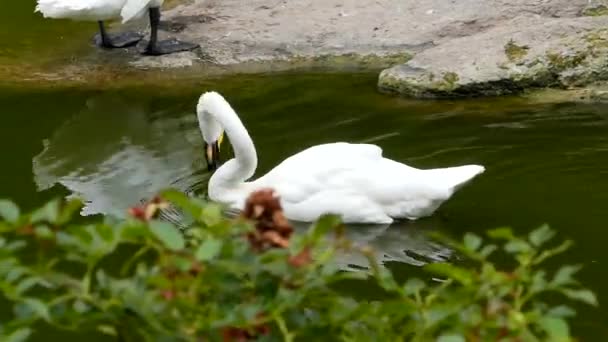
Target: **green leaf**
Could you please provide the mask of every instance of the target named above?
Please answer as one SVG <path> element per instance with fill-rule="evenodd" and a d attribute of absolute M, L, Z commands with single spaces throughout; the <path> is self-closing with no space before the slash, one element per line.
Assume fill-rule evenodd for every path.
<path fill-rule="evenodd" d="M 496 252 L 497 246 L 495 245 L 491 244 L 483 247 L 479 252 L 479 253 L 482 257 L 486 258 L 491 255 L 495 250 Z"/>
<path fill-rule="evenodd" d="M 45 239 L 50 239 L 54 238 L 54 234 L 53 231 L 46 226 L 44 225 L 40 226 L 37 226 L 34 230 L 35 234 L 38 238 Z"/>
<path fill-rule="evenodd" d="M 149 235 L 148 227 L 139 221 L 132 221 L 127 224 L 123 225 L 119 231 L 120 233 L 120 239 L 131 240 L 138 240 L 143 237 Z"/>
<path fill-rule="evenodd" d="M 13 332 L 9 335 L 5 337 L 4 342 L 23 342 L 27 340 L 29 338 L 33 331 L 29 328 L 22 328 Z"/>
<path fill-rule="evenodd" d="M 34 211 L 31 216 L 30 219 L 32 223 L 43 222 L 47 222 L 55 224 L 58 220 L 60 209 L 60 204 L 59 200 L 52 200 L 44 205 L 44 206 Z"/>
<path fill-rule="evenodd" d="M 15 288 L 16 294 L 20 295 L 21 294 L 27 291 L 33 287 L 40 283 L 41 279 L 37 277 L 33 276 L 34 277 L 26 277 L 19 281 Z"/>
<path fill-rule="evenodd" d="M 512 240 L 505 244 L 504 249 L 506 251 L 512 254 L 515 254 L 525 252 L 523 253 L 528 252 L 532 250 L 532 247 L 527 243 L 523 241 L 519 240 Z"/>
<path fill-rule="evenodd" d="M 542 270 L 540 270 L 534 274 L 531 285 L 530 286 L 530 292 L 532 293 L 536 293 L 541 292 L 545 290 L 547 286 L 546 276 L 546 272 Z"/>
<path fill-rule="evenodd" d="M 87 229 L 87 227 L 74 227 L 67 232 L 66 231 L 66 235 L 60 235 L 61 231 L 59 232 L 57 237 L 60 244 L 71 245 L 80 249 L 83 251 L 88 251 L 91 249 L 94 239 L 90 232 L 90 229 Z"/>
<path fill-rule="evenodd" d="M 399 291 L 398 285 L 393 276 L 392 272 L 384 267 L 374 267 L 374 275 L 376 279 L 379 286 L 388 291 Z"/>
<path fill-rule="evenodd" d="M 432 263 L 424 266 L 424 269 L 430 272 L 441 276 L 445 276 L 454 279 L 464 285 L 469 285 L 473 283 L 473 274 L 469 271 L 465 269 L 458 267 L 448 263 Z"/>
<path fill-rule="evenodd" d="M 470 233 L 466 233 L 464 237 L 464 244 L 466 248 L 472 251 L 477 251 L 477 249 L 481 246 L 482 240 L 480 237 L 474 234 Z"/>
<path fill-rule="evenodd" d="M 118 334 L 115 328 L 116 327 L 114 327 L 110 325 L 99 325 L 98 327 L 97 325 L 97 330 L 104 334 L 112 336 L 117 336 Z"/>
<path fill-rule="evenodd" d="M 550 309 L 546 314 L 547 316 L 560 317 L 573 317 L 576 315 L 576 311 L 569 307 L 565 305 L 561 305 Z"/>
<path fill-rule="evenodd" d="M 168 201 L 176 204 L 181 207 L 182 205 L 186 205 L 190 202 L 191 202 L 189 197 L 183 192 L 173 189 L 167 189 L 160 191 L 159 195 L 164 199 Z"/>
<path fill-rule="evenodd" d="M 562 243 L 556 247 L 551 249 L 542 251 L 540 255 L 534 260 L 534 264 L 538 265 L 539 264 L 543 262 L 547 259 L 556 255 L 562 253 L 570 248 L 573 244 L 572 240 L 567 240 Z"/>
<path fill-rule="evenodd" d="M 114 241 L 115 237 L 115 230 L 111 227 L 107 225 L 104 224 L 95 226 L 93 231 L 100 237 L 101 237 L 104 242 L 111 243 Z"/>
<path fill-rule="evenodd" d="M 33 298 L 28 298 L 24 300 L 24 302 L 37 316 L 43 319 L 48 322 L 51 320 L 48 307 L 45 303 L 37 299 Z"/>
<path fill-rule="evenodd" d="M 466 341 L 464 337 L 458 334 L 445 334 L 438 337 L 437 342 L 464 342 Z"/>
<path fill-rule="evenodd" d="M 561 267 L 555 275 L 552 281 L 551 280 L 551 285 L 556 286 L 560 286 L 564 285 L 573 284 L 577 282 L 571 277 L 581 269 L 581 265 L 567 265 L 562 267 Z"/>
<path fill-rule="evenodd" d="M 222 213 L 222 208 L 220 205 L 211 203 L 203 207 L 201 214 L 201 221 L 207 226 L 212 226 L 217 224 L 222 221 L 223 216 Z"/>
<path fill-rule="evenodd" d="M 502 227 L 504 228 L 499 228 L 487 231 L 487 235 L 490 237 L 494 239 L 511 240 L 515 239 L 515 237 L 511 229 L 510 228 Z"/>
<path fill-rule="evenodd" d="M 245 303 L 238 305 L 235 311 L 236 311 L 243 317 L 246 322 L 251 322 L 255 320 L 258 315 L 262 312 L 263 312 L 263 307 L 262 307 L 258 304 L 244 304 Z"/>
<path fill-rule="evenodd" d="M 200 261 L 206 261 L 213 260 L 220 253 L 222 246 L 222 241 L 209 236 L 204 242 L 200 245 L 195 254 L 195 258 Z"/>
<path fill-rule="evenodd" d="M 178 229 L 171 224 L 166 222 L 158 221 L 150 221 L 150 228 L 154 235 L 168 248 L 175 251 L 182 250 L 185 246 L 185 241 L 182 235 Z"/>
<path fill-rule="evenodd" d="M 317 221 L 311 228 L 310 236 L 313 238 L 313 242 L 324 236 L 334 229 L 335 229 L 342 224 L 341 218 L 336 215 L 322 215 Z"/>
<path fill-rule="evenodd" d="M 426 285 L 425 282 L 419 279 L 415 278 L 411 278 L 407 280 L 403 286 L 403 289 L 406 295 L 411 295 L 416 293 L 423 289 Z"/>
<path fill-rule="evenodd" d="M 97 285 L 102 288 L 105 288 L 109 286 L 110 282 L 110 278 L 108 277 L 103 269 L 99 269 L 96 273 Z"/>
<path fill-rule="evenodd" d="M 181 257 L 175 257 L 173 260 L 173 264 L 174 264 L 176 268 L 183 272 L 187 272 L 188 271 L 192 268 L 193 262 L 189 258 Z"/>
<path fill-rule="evenodd" d="M 20 216 L 20 211 L 18 207 L 12 202 L 7 200 L 0 200 L 0 218 L 1 218 L 8 222 L 13 224 L 17 222 Z"/>
<path fill-rule="evenodd" d="M 83 206 L 83 202 L 78 199 L 72 199 L 66 203 L 61 210 L 59 217 L 56 224 L 64 225 L 71 221 L 75 214 L 79 212 Z"/>
<path fill-rule="evenodd" d="M 189 197 L 185 194 L 183 192 L 172 189 L 168 189 L 160 192 L 160 196 L 164 199 L 168 201 L 178 207 L 183 211 L 188 214 L 195 219 L 200 217 L 203 209 L 207 202 L 201 200 L 197 198 L 193 198 Z"/>
<path fill-rule="evenodd" d="M 89 312 L 91 307 L 88 304 L 81 300 L 76 300 L 73 304 L 73 308 L 75 311 L 76 312 L 80 314 L 84 314 L 88 312 L 88 310 Z"/>
<path fill-rule="evenodd" d="M 5 276 L 5 281 L 11 283 L 15 281 L 21 277 L 28 272 L 28 268 L 20 266 L 15 266 L 17 267 L 11 267 L 10 271 L 7 272 Z"/>
<path fill-rule="evenodd" d="M 570 289 L 564 289 L 560 291 L 569 298 L 580 301 L 586 303 L 590 305 L 597 306 L 598 302 L 595 295 L 592 291 L 585 289 L 576 289 L 578 290 Z"/>
<path fill-rule="evenodd" d="M 548 340 L 557 342 L 562 341 L 569 341 L 570 334 L 568 325 L 566 321 L 561 318 L 553 317 L 542 317 L 539 323 L 542 327 L 547 333 L 550 339 Z"/>
<path fill-rule="evenodd" d="M 555 236 L 555 231 L 551 230 L 548 225 L 544 225 L 529 233 L 529 239 L 532 244 L 537 247 L 541 246 L 543 244 L 548 241 Z"/>
<path fill-rule="evenodd" d="M 23 240 L 15 240 L 17 241 L 12 241 L 9 243 L 4 247 L 6 251 L 16 252 L 26 247 L 27 246 L 27 242 Z"/>

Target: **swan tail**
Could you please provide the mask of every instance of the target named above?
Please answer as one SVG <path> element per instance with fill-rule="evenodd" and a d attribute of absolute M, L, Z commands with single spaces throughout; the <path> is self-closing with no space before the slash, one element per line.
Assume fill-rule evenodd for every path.
<path fill-rule="evenodd" d="M 478 165 L 466 165 L 464 166 L 452 167 L 435 171 L 441 172 L 441 178 L 451 193 L 453 193 L 468 183 L 477 176 L 481 174 L 485 171 L 485 167 Z"/>
<path fill-rule="evenodd" d="M 150 4 L 150 0 L 127 0 L 123 8 L 122 9 L 120 14 L 122 18 L 122 23 L 125 23 L 135 18 L 138 18 L 143 15 L 148 8 L 149 4 Z"/>

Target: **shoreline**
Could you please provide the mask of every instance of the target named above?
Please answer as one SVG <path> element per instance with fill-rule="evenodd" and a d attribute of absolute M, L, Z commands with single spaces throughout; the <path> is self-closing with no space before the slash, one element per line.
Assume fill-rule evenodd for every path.
<path fill-rule="evenodd" d="M 259 0 L 244 3 L 236 0 L 170 0 L 163 12 L 160 38 L 171 37 L 200 44 L 201 48 L 193 51 L 154 57 L 140 55 L 141 45 L 125 49 L 105 50 L 97 48 L 89 41 L 75 47 L 71 56 L 64 56 L 36 65 L 18 63 L 0 67 L 3 83 L 110 86 L 156 82 L 187 82 L 232 75 L 295 72 L 378 72 L 380 92 L 414 98 L 442 98 L 490 96 L 542 92 L 549 88 L 559 88 L 552 93 L 577 94 L 566 98 L 578 99 L 581 93 L 600 91 L 585 98 L 603 101 L 608 73 L 602 70 L 608 59 L 608 16 L 590 9 L 604 8 L 592 0 L 556 0 L 546 4 L 528 0 L 501 1 L 497 0 L 464 0 L 454 3 L 432 0 L 423 3 L 413 0 L 379 0 L 367 5 L 335 0 L 306 0 L 296 3 L 281 0 L 272 4 Z M 112 25 L 112 30 L 135 29 L 148 34 L 147 18 L 143 18 L 126 25 Z"/>

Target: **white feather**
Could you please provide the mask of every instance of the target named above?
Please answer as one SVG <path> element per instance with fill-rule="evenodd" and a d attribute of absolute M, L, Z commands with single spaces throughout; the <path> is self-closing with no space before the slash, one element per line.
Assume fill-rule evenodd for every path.
<path fill-rule="evenodd" d="M 36 12 L 40 12 L 45 18 L 66 19 L 85 21 L 102 21 L 114 19 L 123 18 L 123 23 L 135 18 L 138 18 L 145 14 L 147 9 L 151 7 L 160 7 L 164 0 L 38 0 L 36 8 Z M 128 14 L 125 18 L 124 13 Z"/>
<path fill-rule="evenodd" d="M 211 177 L 208 188 L 209 195 L 212 200 L 225 203 L 236 209 L 243 209 L 245 200 L 252 191 L 267 187 L 273 188 L 280 197 L 287 218 L 299 221 L 314 221 L 321 215 L 329 213 L 341 215 L 345 223 L 389 223 L 398 218 L 416 219 L 430 215 L 458 189 L 485 170 L 483 166 L 473 165 L 426 170 L 417 169 L 383 157 L 381 147 L 369 144 L 353 144 L 342 142 L 314 146 L 288 158 L 266 174 L 254 181 L 244 182 L 253 175 L 258 163 L 253 143 L 237 114 L 219 93 L 210 92 L 202 95 L 197 108 L 199 117 L 210 116 L 225 129 L 235 152 L 235 157 L 224 164 Z"/>
<path fill-rule="evenodd" d="M 41 12 L 45 18 L 67 19 L 88 21 L 105 20 L 113 19 L 118 17 L 123 6 L 126 0 L 38 0 L 36 11 Z"/>
<path fill-rule="evenodd" d="M 123 23 L 127 22 L 135 18 L 139 18 L 145 14 L 149 8 L 161 7 L 164 1 L 165 0 L 126 0 L 126 3 L 122 9 L 120 13 Z"/>

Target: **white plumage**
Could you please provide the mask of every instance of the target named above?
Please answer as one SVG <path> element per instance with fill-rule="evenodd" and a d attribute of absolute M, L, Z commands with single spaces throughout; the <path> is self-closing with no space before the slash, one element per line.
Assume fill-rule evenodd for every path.
<path fill-rule="evenodd" d="M 123 23 L 133 19 L 138 18 L 144 15 L 149 7 L 160 7 L 164 0 L 38 0 L 36 11 L 41 13 L 45 18 L 66 19 L 86 21 L 103 21 L 122 18 Z"/>
<path fill-rule="evenodd" d="M 483 166 L 471 165 L 425 170 L 417 169 L 383 157 L 381 147 L 369 144 L 354 144 L 342 142 L 313 146 L 288 158 L 257 180 L 246 182 L 253 174 L 257 166 L 257 156 L 252 140 L 237 115 L 226 100 L 217 92 L 209 92 L 202 95 L 197 106 L 197 111 L 202 133 L 206 143 L 211 144 L 217 142 L 223 128 L 230 140 L 236 157 L 228 161 L 213 174 L 208 185 L 208 192 L 211 199 L 241 210 L 248 195 L 259 188 L 272 187 L 280 197 L 286 217 L 293 220 L 310 222 L 327 213 L 341 215 L 345 223 L 390 223 L 395 219 L 416 219 L 430 215 L 457 190 L 485 170 Z"/>
<path fill-rule="evenodd" d="M 138 18 L 144 15 L 149 8 L 160 8 L 165 0 L 126 0 L 126 2 L 122 9 L 120 14 L 122 18 L 123 23 L 127 22 L 135 18 Z"/>

